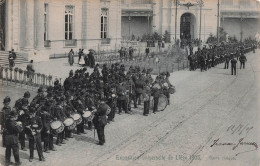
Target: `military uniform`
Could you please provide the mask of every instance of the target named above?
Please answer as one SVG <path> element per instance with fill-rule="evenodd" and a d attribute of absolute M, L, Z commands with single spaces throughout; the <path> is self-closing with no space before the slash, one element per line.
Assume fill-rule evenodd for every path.
<path fill-rule="evenodd" d="M 24 93 L 24 97 L 20 99 L 17 100 L 15 104 L 15 108 L 18 112 L 18 120 L 22 122 L 23 130 L 23 131 L 19 133 L 19 139 L 21 146 L 21 150 L 22 150 L 26 151 L 25 146 L 25 126 L 26 126 L 28 122 L 29 112 L 28 108 L 29 104 L 28 98 L 30 97 L 30 93 L 28 91 Z"/>
<path fill-rule="evenodd" d="M 41 117 L 37 116 L 35 112 L 35 108 L 30 108 L 30 115 L 28 123 L 29 123 L 27 127 L 26 125 L 26 132 L 28 136 L 29 140 L 30 157 L 29 159 L 30 163 L 33 159 L 34 157 L 34 144 L 36 144 L 36 149 L 38 153 L 39 159 L 40 161 L 44 161 L 45 159 L 43 155 L 42 149 L 41 138 L 41 133 L 42 127 L 43 129 Z"/>
<path fill-rule="evenodd" d="M 117 101 L 119 112 L 120 115 L 122 111 L 122 109 L 126 112 L 124 113 L 128 113 L 128 111 L 126 107 L 127 107 L 126 98 L 126 89 L 124 85 L 123 86 L 121 82 L 121 86 L 120 84 L 117 88 L 117 97 L 118 95 Z"/>
<path fill-rule="evenodd" d="M 10 162 L 11 156 L 11 150 L 13 150 L 13 153 L 15 160 L 16 165 L 21 165 L 20 159 L 19 156 L 19 152 L 18 137 L 18 133 L 22 131 L 21 130 L 22 128 L 17 126 L 17 124 L 14 119 L 15 119 L 15 112 L 10 112 L 10 113 L 8 116 L 8 117 L 5 122 L 5 136 L 4 138 L 6 147 L 5 156 L 5 165 L 8 166 L 12 163 Z"/>
<path fill-rule="evenodd" d="M 5 98 L 3 102 L 4 106 L 2 109 L 1 114 L 1 129 L 2 135 L 3 147 L 5 147 L 5 137 L 6 133 L 5 130 L 6 126 L 5 128 L 5 123 L 11 111 L 11 106 L 10 108 L 9 104 L 11 100 L 8 96 L 6 97 Z"/>
<path fill-rule="evenodd" d="M 115 90 L 111 89 L 108 93 L 107 98 L 107 103 L 111 110 L 109 114 L 108 115 L 108 122 L 113 121 L 114 121 L 115 114 L 116 110 L 117 102 L 117 98 Z"/>
<path fill-rule="evenodd" d="M 99 142 L 100 145 L 103 145 L 105 142 L 105 137 L 104 130 L 106 123 L 107 125 L 107 121 L 106 117 L 107 111 L 109 108 L 109 107 L 103 100 L 98 107 L 97 110 L 97 112 L 95 112 L 95 117 L 94 115 L 93 122 L 95 127 L 97 131 Z"/>

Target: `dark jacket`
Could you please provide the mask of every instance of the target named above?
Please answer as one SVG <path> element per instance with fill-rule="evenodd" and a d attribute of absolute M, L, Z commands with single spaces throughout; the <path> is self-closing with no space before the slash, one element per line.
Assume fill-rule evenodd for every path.
<path fill-rule="evenodd" d="M 107 117 L 106 119 L 107 112 L 109 108 L 109 106 L 105 103 L 101 103 L 97 109 L 97 112 L 95 112 L 95 115 L 93 119 L 93 123 L 95 127 L 104 126 L 107 124 Z"/>
<path fill-rule="evenodd" d="M 21 132 L 21 131 L 18 126 L 17 126 L 15 121 L 10 119 L 7 119 L 5 123 L 5 134 L 6 132 L 5 137 L 5 145 L 6 145 L 18 144 L 19 140 L 18 142 L 18 133 Z"/>

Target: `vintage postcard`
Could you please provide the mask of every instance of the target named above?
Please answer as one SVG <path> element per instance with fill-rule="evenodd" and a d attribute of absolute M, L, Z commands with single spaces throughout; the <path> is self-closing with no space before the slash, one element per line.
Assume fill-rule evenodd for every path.
<path fill-rule="evenodd" d="M 1 132 L 0 165 L 45 166 L 175 166 L 260 166 L 259 146 L 260 142 L 260 29 L 259 19 L 260 0 L 0 0 L 0 112 Z"/>

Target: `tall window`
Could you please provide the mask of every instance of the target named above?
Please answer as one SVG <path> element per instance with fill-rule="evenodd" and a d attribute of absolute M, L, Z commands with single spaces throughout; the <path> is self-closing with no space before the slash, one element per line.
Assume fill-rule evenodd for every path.
<path fill-rule="evenodd" d="M 48 4 L 44 4 L 44 41 L 48 40 Z"/>
<path fill-rule="evenodd" d="M 101 37 L 102 39 L 107 38 L 108 28 L 107 29 L 108 25 L 108 9 L 102 8 L 101 11 Z"/>
<path fill-rule="evenodd" d="M 72 6 L 66 6 L 65 9 L 65 40 L 69 40 L 73 39 L 73 13 L 74 7 Z"/>

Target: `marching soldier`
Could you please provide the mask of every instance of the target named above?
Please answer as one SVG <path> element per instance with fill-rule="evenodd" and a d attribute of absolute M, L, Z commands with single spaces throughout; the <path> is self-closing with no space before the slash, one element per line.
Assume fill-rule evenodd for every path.
<path fill-rule="evenodd" d="M 34 158 L 34 144 L 36 144 L 36 149 L 38 153 L 39 159 L 39 161 L 45 161 L 45 159 L 43 155 L 42 149 L 41 138 L 41 131 L 43 126 L 42 125 L 42 121 L 40 117 L 36 115 L 35 108 L 31 107 L 29 110 L 29 117 L 28 126 L 26 126 L 26 132 L 29 138 L 29 142 L 30 156 L 29 160 L 31 163 Z"/>
<path fill-rule="evenodd" d="M 3 101 L 4 107 L 2 108 L 1 115 L 2 116 L 1 119 L 1 131 L 2 135 L 3 147 L 5 147 L 5 134 L 6 136 L 5 128 L 5 124 L 8 117 L 11 111 L 11 107 L 9 105 L 11 101 L 10 97 L 8 96 L 6 96 Z"/>
<path fill-rule="evenodd" d="M 118 87 L 117 88 L 117 97 L 118 95 L 117 101 L 119 112 L 120 115 L 122 111 L 122 109 L 126 112 L 124 113 L 129 113 L 127 109 L 126 96 L 126 90 L 125 85 L 122 84 L 124 83 L 120 83 Z"/>
<path fill-rule="evenodd" d="M 56 106 L 53 108 L 55 108 L 54 117 L 55 120 L 58 120 L 62 122 L 64 121 L 66 116 L 64 112 L 63 111 L 63 107 L 61 106 L 61 102 L 62 102 L 60 98 L 57 98 L 56 101 Z M 61 144 L 66 144 L 63 139 L 64 139 L 64 131 L 60 132 L 62 133 L 57 134 L 57 136 L 56 145 L 61 146 Z"/>
<path fill-rule="evenodd" d="M 19 133 L 19 139 L 21 146 L 21 150 L 26 151 L 25 144 L 25 128 L 24 128 L 27 124 L 28 123 L 29 111 L 28 107 L 29 105 L 29 101 L 28 99 L 30 98 L 30 94 L 28 91 L 24 93 L 24 97 L 20 99 L 17 100 L 15 104 L 15 108 L 18 112 L 18 120 L 22 122 L 23 130 L 23 131 Z"/>
<path fill-rule="evenodd" d="M 19 122 L 14 121 L 17 119 L 16 113 L 13 111 L 12 110 L 6 118 L 5 125 L 5 135 L 4 140 L 6 148 L 5 155 L 5 165 L 7 166 L 11 165 L 11 150 L 13 150 L 14 160 L 15 158 L 15 163 L 17 166 L 21 164 L 19 156 L 19 152 L 18 137 L 18 133 L 21 132 L 22 128 L 21 126 L 19 127 L 18 125 L 22 125 L 17 123 Z"/>
<path fill-rule="evenodd" d="M 114 122 L 115 112 L 116 112 L 117 100 L 116 92 L 115 88 L 111 87 L 109 93 L 108 91 L 107 99 L 107 103 L 109 106 L 111 110 L 109 114 L 108 115 L 108 124 L 110 121 Z"/>
<path fill-rule="evenodd" d="M 73 104 L 75 105 L 73 105 L 75 109 L 76 109 L 79 114 L 83 115 L 83 114 L 85 110 L 85 108 L 82 97 L 83 96 L 79 95 L 77 96 L 76 96 L 74 101 Z M 77 128 L 77 134 L 79 135 L 82 134 L 80 133 L 85 134 L 84 127 L 84 122 L 85 124 L 84 118 L 82 118 L 82 122 L 76 126 Z"/>

